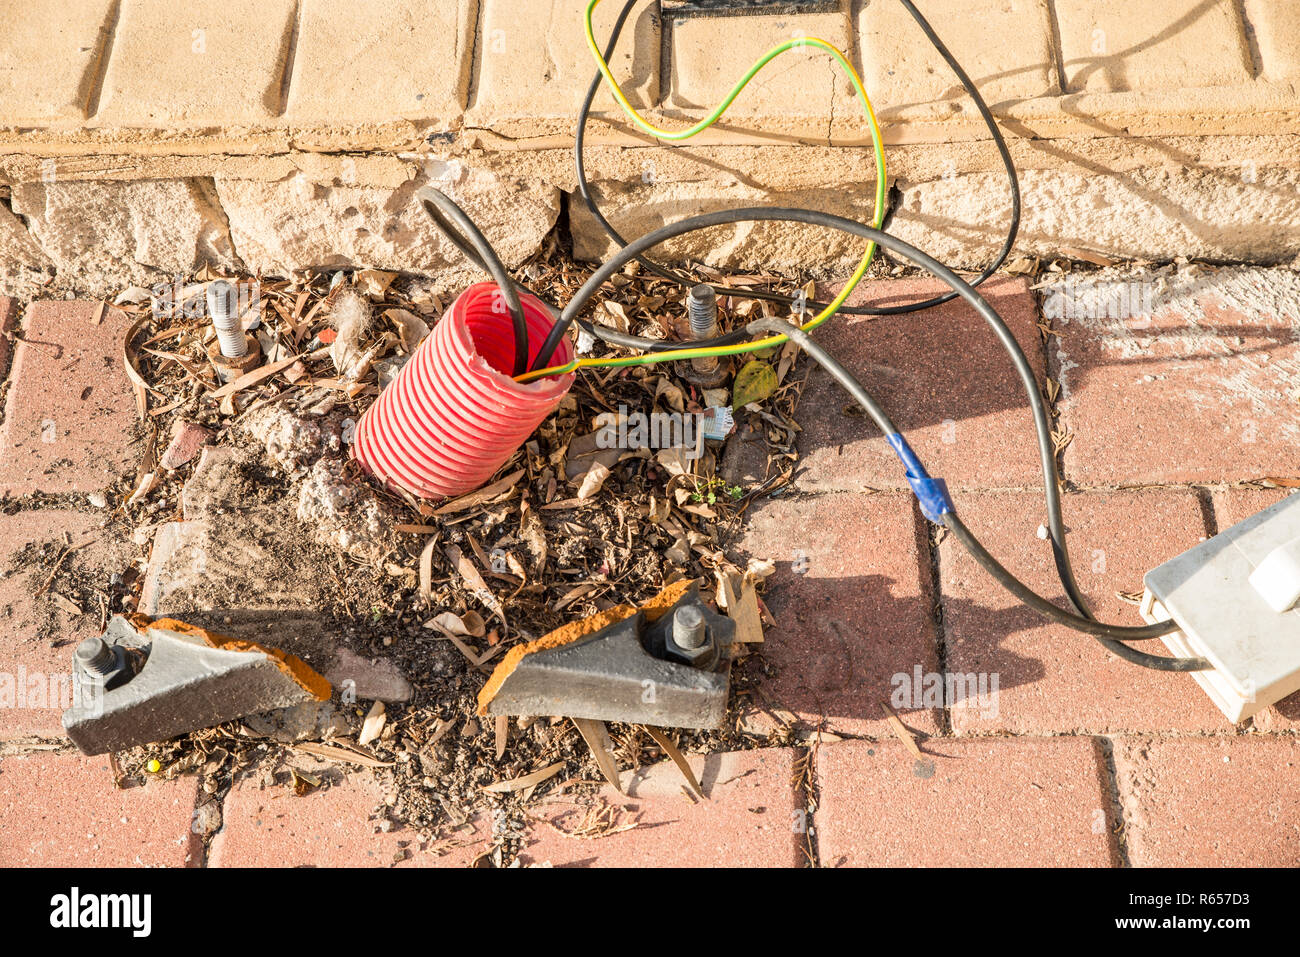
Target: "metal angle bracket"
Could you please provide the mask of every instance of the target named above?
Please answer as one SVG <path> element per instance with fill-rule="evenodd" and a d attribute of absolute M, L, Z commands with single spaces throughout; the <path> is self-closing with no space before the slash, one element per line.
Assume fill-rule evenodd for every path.
<path fill-rule="evenodd" d="M 263 646 L 218 635 L 175 620 L 114 616 L 103 636 L 83 640 L 74 655 L 74 704 L 63 713 L 63 725 L 70 739 L 86 754 L 98 754 L 162 740 L 253 714 L 330 698 L 331 684 L 296 657 Z"/>
<path fill-rule="evenodd" d="M 547 715 L 696 729 L 717 729 L 725 722 L 735 622 L 705 606 L 694 583 L 685 583 L 671 604 L 647 605 L 597 629 L 583 633 L 580 623 L 563 628 L 527 646 L 518 646 L 496 669 L 478 698 L 480 715 Z"/>

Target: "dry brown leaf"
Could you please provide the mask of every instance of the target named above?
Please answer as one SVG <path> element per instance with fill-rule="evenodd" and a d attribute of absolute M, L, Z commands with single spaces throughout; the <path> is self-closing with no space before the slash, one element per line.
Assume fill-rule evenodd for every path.
<path fill-rule="evenodd" d="M 917 760 L 921 760 L 923 756 L 912 735 L 892 708 L 887 703 L 882 703 L 881 708 L 885 712 L 887 722 L 893 732 L 904 744 Z"/>
<path fill-rule="evenodd" d="M 421 553 L 419 564 L 419 595 L 426 606 L 432 603 L 432 559 L 433 551 L 439 539 L 439 534 L 433 534 L 428 540 Z"/>
<path fill-rule="evenodd" d="M 686 537 L 677 537 L 672 545 L 664 551 L 664 558 L 676 565 L 684 565 L 690 560 L 690 544 Z"/>
<path fill-rule="evenodd" d="M 210 394 L 212 398 L 221 399 L 234 395 L 243 390 L 260 384 L 281 371 L 291 366 L 302 357 L 295 355 L 255 369 L 224 385 Z"/>
<path fill-rule="evenodd" d="M 365 718 L 358 739 L 358 744 L 364 746 L 379 738 L 386 722 L 386 710 L 382 701 L 374 701 Z"/>
<path fill-rule="evenodd" d="M 565 762 L 560 761 L 521 777 L 506 781 L 496 782 L 481 789 L 493 793 L 509 793 L 534 786 L 547 780 L 561 771 L 565 766 Z"/>
<path fill-rule="evenodd" d="M 560 611 L 577 600 L 596 590 L 597 586 L 592 584 L 584 583 L 576 586 L 567 592 L 555 603 L 554 608 L 556 612 Z"/>
<path fill-rule="evenodd" d="M 132 344 L 132 340 L 146 322 L 152 318 L 152 312 L 144 312 L 126 331 L 122 344 L 122 358 L 125 371 L 132 384 L 137 406 L 137 411 L 141 421 L 145 421 L 148 411 L 148 392 L 153 391 L 136 367 L 137 354 Z"/>
<path fill-rule="evenodd" d="M 720 584 L 725 596 L 726 612 L 735 624 L 735 642 L 739 644 L 748 643 L 762 643 L 764 639 L 754 580 L 747 575 L 719 573 Z"/>
<path fill-rule="evenodd" d="M 1116 260 L 1099 253 L 1077 247 L 1064 246 L 1059 248 L 1060 253 L 1071 258 L 1102 267 L 1107 267 L 1116 265 Z"/>
<path fill-rule="evenodd" d="M 439 630 L 443 637 L 450 641 L 470 664 L 477 669 L 484 670 L 483 665 L 498 653 L 504 645 L 499 645 L 492 647 L 481 656 L 463 640 L 461 636 L 448 632 Z"/>
<path fill-rule="evenodd" d="M 611 469 L 626 451 L 618 448 L 602 448 L 599 444 L 601 432 L 598 430 L 575 438 L 569 445 L 564 463 L 564 476 L 569 482 L 576 483 L 586 474 L 594 462 L 599 462 Z"/>
<path fill-rule="evenodd" d="M 591 750 L 604 777 L 619 793 L 624 793 L 620 783 L 618 769 L 613 757 L 613 747 L 605 722 L 584 718 L 570 718 Z"/>
<path fill-rule="evenodd" d="M 447 635 L 454 635 L 460 637 L 483 637 L 486 632 L 486 625 L 481 616 L 473 610 L 468 610 L 463 617 L 449 611 L 444 612 L 429 621 L 425 622 L 425 627 L 437 630 Z"/>
<path fill-rule="evenodd" d="M 508 739 L 509 715 L 498 715 L 495 720 L 494 732 L 495 738 L 495 760 L 500 761 L 504 755 L 507 745 Z"/>
<path fill-rule="evenodd" d="M 682 774 L 691 789 L 702 798 L 706 798 L 693 771 L 684 756 L 663 730 L 652 726 L 645 726 L 645 730 L 674 763 Z"/>
<path fill-rule="evenodd" d="M 58 592 L 51 592 L 51 598 L 55 604 L 59 606 L 65 613 L 73 617 L 77 617 L 83 614 L 84 610 L 70 599 Z"/>
<path fill-rule="evenodd" d="M 129 506 L 133 505 L 138 501 L 150 493 L 158 484 L 160 480 L 158 473 L 155 471 L 146 472 L 142 477 L 135 490 L 125 503 Z"/>
<path fill-rule="evenodd" d="M 575 508 L 582 503 L 576 498 L 568 498 L 547 503 L 539 506 L 540 510 L 554 511 L 561 510 L 569 510 Z"/>
<path fill-rule="evenodd" d="M 694 459 L 687 457 L 687 451 L 694 451 L 678 447 L 659 449 L 655 455 L 656 462 L 668 471 L 671 476 L 689 475 L 693 470 Z"/>
<path fill-rule="evenodd" d="M 438 516 L 456 513 L 490 501 L 505 492 L 513 488 L 520 478 L 524 476 L 525 470 L 521 469 L 485 487 L 452 500 L 434 510 L 433 515 Z"/>
<path fill-rule="evenodd" d="M 472 561 L 468 559 L 457 546 L 448 546 L 444 552 L 454 571 L 462 580 L 467 588 L 501 621 L 502 625 L 508 629 L 508 624 L 501 604 L 484 580 Z"/>
<path fill-rule="evenodd" d="M 397 273 L 370 269 L 357 271 L 354 282 L 356 286 L 360 287 L 364 294 L 374 299 L 382 299 L 393 282 L 397 277 Z"/>
<path fill-rule="evenodd" d="M 685 413 L 685 396 L 683 390 L 664 375 L 659 378 L 656 387 L 654 399 L 655 404 L 663 397 L 666 405 L 673 411 L 680 413 Z"/>
<path fill-rule="evenodd" d="M 630 320 L 624 307 L 616 302 L 606 300 L 601 305 L 601 309 L 609 321 L 602 321 L 602 325 L 610 326 L 625 334 L 630 328 Z M 597 320 L 601 321 L 599 314 Z"/>
<path fill-rule="evenodd" d="M 294 749 L 330 760 L 357 764 L 361 766 L 376 768 L 392 766 L 392 762 L 386 762 L 379 759 L 370 752 L 348 746 L 307 742 L 299 742 L 290 746 Z"/>
<path fill-rule="evenodd" d="M 429 333 L 429 327 L 424 320 L 405 309 L 395 308 L 384 311 L 384 316 L 392 322 L 397 329 L 403 350 L 410 355 Z"/>
<path fill-rule="evenodd" d="M 609 468 L 601 462 L 594 462 L 583 477 L 578 489 L 577 496 L 578 501 L 585 501 L 593 497 L 600 491 L 611 472 Z"/>

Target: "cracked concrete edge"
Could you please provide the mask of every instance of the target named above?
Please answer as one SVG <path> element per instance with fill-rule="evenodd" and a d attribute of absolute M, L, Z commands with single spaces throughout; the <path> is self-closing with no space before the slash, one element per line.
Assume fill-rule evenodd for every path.
<path fill-rule="evenodd" d="M 12 182 L 14 215 L 8 215 L 12 252 L 2 283 L 7 292 L 28 297 L 49 281 L 50 260 L 63 267 L 52 288 L 104 293 L 94 282 L 147 284 L 170 279 L 175 267 L 205 262 L 273 276 L 323 265 L 293 251 L 343 242 L 345 202 L 296 214 L 290 196 L 281 200 L 280 223 L 320 234 L 251 257 L 222 199 L 239 185 L 303 183 L 321 188 L 366 191 L 376 205 L 437 169 L 472 173 L 460 199 L 501 209 L 525 205 L 539 190 L 556 192 L 568 206 L 576 253 L 582 258 L 600 258 L 610 249 L 574 196 L 576 186 L 569 149 L 526 152 L 449 151 L 443 154 L 368 155 L 298 153 L 253 157 L 207 156 L 107 157 L 89 166 L 68 159 L 50 166 L 29 156 L 0 156 L 0 182 Z M 1073 258 L 1076 247 L 1114 258 L 1171 259 L 1181 255 L 1207 259 L 1291 262 L 1300 248 L 1300 136 L 1278 135 L 1011 141 L 1012 152 L 1026 193 L 1028 213 L 1019 253 Z M 611 218 L 630 235 L 659 224 L 633 220 L 686 195 L 701 208 L 738 204 L 810 205 L 869 219 L 871 150 L 861 148 L 748 146 L 630 149 L 605 146 L 588 151 L 588 173 Z M 109 223 L 115 203 L 129 204 L 134 183 L 182 185 L 208 237 L 193 248 L 162 253 L 167 262 L 127 263 L 96 276 L 82 257 L 48 242 L 30 221 L 32 196 L 52 170 L 55 183 L 91 183 Z M 897 222 L 900 235 L 957 266 L 978 266 L 990 255 L 1001 225 L 972 236 L 950 236 L 927 220 L 996 224 L 1004 220 L 1005 188 L 993 145 L 986 142 L 956 152 L 948 144 L 922 144 L 890 150 L 891 180 L 905 190 Z M 365 245 L 338 249 L 333 268 L 393 268 L 423 276 L 443 272 L 406 242 L 383 261 L 366 262 Z M 762 232 L 747 239 L 744 260 L 713 265 L 739 266 L 764 260 L 797 267 L 811 250 Z M 832 270 L 849 251 L 837 249 L 810 259 Z M 1084 222 L 1096 239 L 1085 244 L 1078 238 Z M 1253 217 L 1248 230 L 1233 211 L 1243 209 Z M 523 191 L 500 190 L 502 181 L 528 185 Z M 329 239 L 331 215 L 339 222 L 335 239 Z M 686 249 L 675 254 L 698 259 L 700 250 Z M 1153 206 L 1162 210 L 1157 218 L 1141 210 Z M 308 189 L 300 202 L 316 203 Z M 1044 211 L 1060 208 L 1055 220 Z"/>
<path fill-rule="evenodd" d="M 1062 181 L 1104 206 L 1135 184 L 1151 200 L 1156 193 L 1136 181 L 1161 170 L 1176 183 L 1197 180 L 1194 207 L 1242 208 L 1242 193 L 1279 187 L 1277 196 L 1249 196 L 1251 212 L 1276 248 L 1264 251 L 1233 224 L 1197 214 L 1186 245 L 1170 229 L 1156 242 L 1142 217 L 1121 207 L 1097 219 L 1105 238 L 1090 249 L 1113 258 L 1169 259 L 1179 255 L 1207 258 L 1291 261 L 1300 251 L 1300 213 L 1282 202 L 1281 194 L 1300 195 L 1290 184 L 1300 166 L 1300 134 L 1264 119 L 1265 132 L 1226 134 L 1220 130 L 1192 135 L 1136 136 L 1121 129 L 1116 135 L 1042 137 L 1030 126 L 1011 129 L 1008 144 L 1020 176 L 1032 182 L 1037 172 L 1060 172 Z M 451 142 L 409 151 L 356 153 L 290 149 L 258 154 L 197 151 L 44 156 L 26 152 L 0 153 L 0 183 L 21 194 L 24 183 L 75 182 L 123 185 L 145 181 L 182 181 L 207 219 L 216 224 L 231 268 L 255 267 L 238 239 L 222 199 L 223 185 L 244 182 L 278 183 L 295 179 L 325 187 L 397 192 L 436 169 L 472 171 L 491 191 L 495 177 L 561 193 L 575 215 L 575 245 L 582 256 L 602 255 L 599 235 L 583 235 L 583 211 L 572 200 L 577 185 L 567 135 L 550 148 L 478 148 L 474 136 L 462 136 Z M 598 194 L 611 196 L 611 216 L 631 197 L 647 202 L 646 182 L 667 195 L 689 183 L 700 203 L 792 201 L 802 190 L 814 204 L 852 216 L 875 163 L 869 146 L 762 145 L 620 146 L 601 138 L 602 123 L 596 122 L 587 155 L 588 173 Z M 890 180 L 917 194 L 941 196 L 949 211 L 964 208 L 970 222 L 999 222 L 1000 160 L 992 142 L 984 138 L 955 147 L 950 142 L 925 142 L 888 148 Z M 24 218 L 21 202 L 7 225 L 20 253 L 9 255 L 27 274 L 16 279 L 11 265 L 4 280 L 11 295 L 20 281 L 32 290 L 47 281 L 53 252 Z M 1042 255 L 1058 244 L 1066 255 L 1079 241 L 1048 231 L 1020 249 Z M 980 235 L 957 251 L 955 265 L 980 265 L 990 238 Z M 425 274 L 429 263 L 357 263 Z M 944 252 L 913 226 L 906 237 L 937 254 Z M 769 246 L 759 239 L 752 250 L 755 260 L 766 258 Z M 289 269 L 321 265 L 283 258 L 279 265 Z M 55 289 L 77 281 L 76 277 L 61 275 Z M 998 195 L 983 201 L 978 193 L 992 188 Z M 172 278 L 142 265 L 143 274 Z M 1179 204 L 1176 197 L 1168 204 L 1172 216 Z M 522 195 L 499 202 L 524 202 Z M 0 198 L 0 217 L 9 212 Z"/>
<path fill-rule="evenodd" d="M 268 158 L 171 157 L 114 168 L 109 179 L 98 176 L 100 167 L 35 163 L 31 157 L 0 156 L 0 185 L 11 184 L 0 199 L 0 291 L 22 298 L 68 291 L 101 295 L 126 285 L 151 285 L 208 266 L 239 272 L 282 277 L 308 269 L 388 268 L 432 278 L 441 292 L 474 277 L 409 197 L 422 180 L 439 182 L 492 232 L 507 263 L 519 263 L 535 252 L 553 228 L 564 206 L 560 188 L 534 176 L 497 175 L 492 170 L 426 156 L 353 157 L 309 153 Z"/>

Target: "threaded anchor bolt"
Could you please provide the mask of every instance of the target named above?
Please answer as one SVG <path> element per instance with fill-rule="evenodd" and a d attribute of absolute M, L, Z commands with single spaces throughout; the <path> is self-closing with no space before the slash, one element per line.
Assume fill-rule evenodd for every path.
<path fill-rule="evenodd" d="M 706 621 L 701 611 L 696 607 L 688 605 L 678 609 L 674 614 L 673 623 L 673 640 L 680 648 L 692 650 L 704 647 L 707 641 Z"/>
<path fill-rule="evenodd" d="M 107 676 L 117 666 L 118 660 L 111 646 L 100 636 L 86 638 L 76 646 L 74 654 L 75 661 L 86 673 L 101 676 Z"/>
<path fill-rule="evenodd" d="M 239 359 L 248 356 L 247 339 L 241 325 L 238 313 L 238 298 L 236 286 L 226 281 L 217 279 L 208 286 L 206 296 L 208 311 L 213 323 L 222 356 L 231 359 Z"/>
<path fill-rule="evenodd" d="M 718 334 L 716 291 L 709 284 L 699 284 L 689 290 L 686 301 L 689 324 L 692 338 L 697 340 L 712 338 Z M 726 380 L 727 368 L 717 356 L 695 357 L 690 360 L 691 373 L 683 375 L 689 380 L 705 388 L 716 387 Z"/>
<path fill-rule="evenodd" d="M 717 334 L 717 306 L 715 290 L 709 284 L 699 284 L 689 290 L 686 303 L 691 331 L 695 339 L 711 338 Z"/>

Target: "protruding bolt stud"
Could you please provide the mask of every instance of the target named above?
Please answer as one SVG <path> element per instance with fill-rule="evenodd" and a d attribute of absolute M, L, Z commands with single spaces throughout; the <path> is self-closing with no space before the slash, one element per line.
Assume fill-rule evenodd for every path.
<path fill-rule="evenodd" d="M 248 352 L 247 342 L 239 320 L 237 288 L 232 284 L 224 280 L 217 280 L 209 284 L 206 293 L 208 313 L 213 323 L 222 356 L 229 359 L 243 358 Z"/>
<path fill-rule="evenodd" d="M 715 290 L 709 284 L 699 284 L 689 290 L 686 302 L 692 335 L 696 339 L 710 338 L 717 334 L 717 307 Z"/>
<path fill-rule="evenodd" d="M 74 654 L 75 663 L 87 673 L 93 675 L 104 676 L 110 673 L 119 662 L 111 647 L 102 637 L 95 636 L 84 639 L 76 648 Z"/>
<path fill-rule="evenodd" d="M 676 644 L 683 649 L 692 650 L 703 648 L 706 644 L 708 639 L 706 622 L 702 613 L 699 609 L 693 606 L 685 606 L 678 609 L 674 615 L 673 624 L 673 639 Z"/>
<path fill-rule="evenodd" d="M 692 338 L 698 340 L 712 338 L 718 334 L 716 291 L 709 284 L 698 284 L 689 290 L 686 301 L 686 305 Z M 718 357 L 696 357 L 690 361 L 691 371 L 683 374 L 685 378 L 704 388 L 716 387 L 725 382 L 729 372 L 728 365 Z"/>
<path fill-rule="evenodd" d="M 260 344 L 255 336 L 244 333 L 240 319 L 238 304 L 238 291 L 236 285 L 224 280 L 217 280 L 209 284 L 206 293 L 207 308 L 216 334 L 216 340 L 207 351 L 223 382 L 228 381 L 256 368 L 261 364 L 262 356 Z"/>
<path fill-rule="evenodd" d="M 709 669 L 715 665 L 721 651 L 709 627 L 706 615 L 697 603 L 682 605 L 676 609 L 667 625 L 667 633 L 665 637 L 666 650 L 672 657 L 698 668 Z"/>
<path fill-rule="evenodd" d="M 108 642 L 101 636 L 85 638 L 74 650 L 74 670 L 86 681 L 105 690 L 110 690 L 120 685 L 131 676 L 126 653 L 122 647 Z"/>

